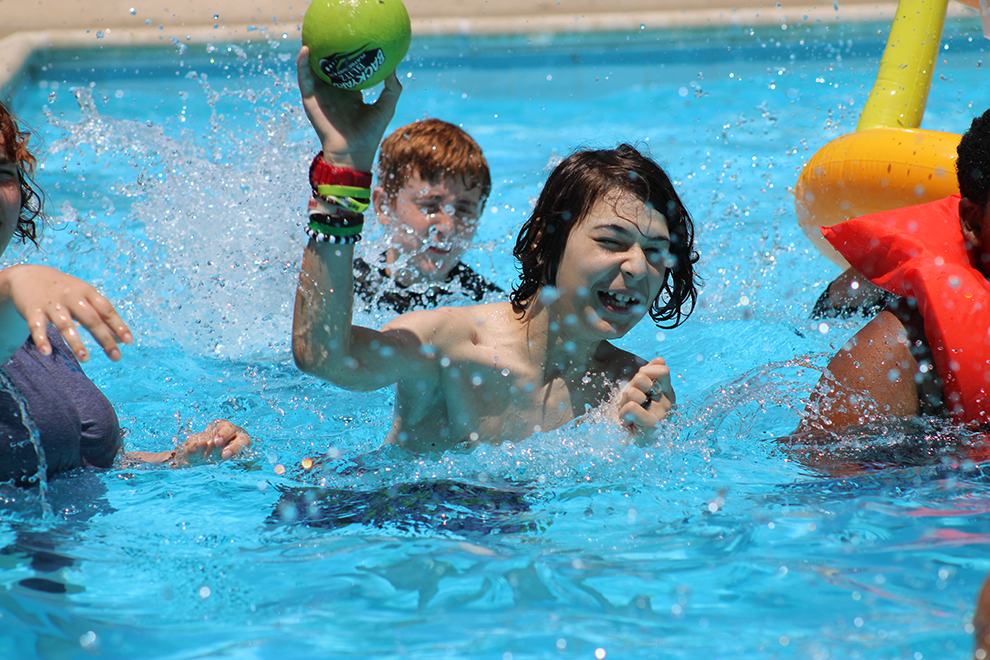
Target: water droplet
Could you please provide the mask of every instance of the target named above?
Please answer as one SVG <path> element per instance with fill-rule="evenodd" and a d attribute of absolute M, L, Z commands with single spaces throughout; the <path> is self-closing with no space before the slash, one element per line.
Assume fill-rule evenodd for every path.
<path fill-rule="evenodd" d="M 131 9 L 130 7 L 129 13 L 132 15 L 136 15 L 136 9 L 132 7 Z"/>
<path fill-rule="evenodd" d="M 540 289 L 540 305 L 552 305 L 557 298 L 557 289 L 548 284 Z"/>
<path fill-rule="evenodd" d="M 96 38 L 99 40 L 104 38 L 104 33 L 102 30 L 98 30 L 96 34 Z"/>
<path fill-rule="evenodd" d="M 98 649 L 98 637 L 94 631 L 88 631 L 79 637 L 79 642 L 83 649 L 94 651 Z"/>
<path fill-rule="evenodd" d="M 57 96 L 56 92 L 52 91 L 54 92 L 50 92 L 48 96 L 48 100 L 49 104 L 53 104 L 57 100 Z"/>

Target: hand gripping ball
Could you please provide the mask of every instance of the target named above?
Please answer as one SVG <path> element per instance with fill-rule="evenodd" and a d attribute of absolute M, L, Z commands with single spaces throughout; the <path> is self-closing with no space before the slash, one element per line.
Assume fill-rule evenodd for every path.
<path fill-rule="evenodd" d="M 342 89 L 359 90 L 374 86 L 385 79 L 396 67 L 408 50 L 411 38 L 411 29 L 409 16 L 401 0 L 313 0 L 305 16 L 302 29 L 302 43 L 310 48 L 310 67 L 323 80 Z"/>

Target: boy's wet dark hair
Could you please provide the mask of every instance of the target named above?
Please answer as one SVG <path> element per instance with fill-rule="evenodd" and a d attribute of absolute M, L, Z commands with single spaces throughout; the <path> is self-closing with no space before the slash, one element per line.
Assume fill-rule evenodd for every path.
<path fill-rule="evenodd" d="M 36 221 L 41 219 L 43 200 L 32 178 L 36 164 L 36 158 L 29 150 L 27 144 L 31 134 L 26 131 L 21 131 L 13 115 L 4 103 L 0 100 L 0 146 L 7 160 L 16 163 L 20 182 L 21 202 L 20 212 L 14 236 L 24 242 L 28 240 L 37 245 L 37 230 Z"/>
<path fill-rule="evenodd" d="M 660 328 L 673 328 L 684 322 L 693 310 L 697 299 L 697 283 L 693 267 L 699 258 L 693 247 L 694 229 L 692 220 L 662 168 L 629 144 L 621 144 L 616 149 L 578 151 L 559 164 L 550 175 L 531 216 L 522 226 L 513 253 L 521 267 L 521 281 L 509 297 L 514 309 L 520 313 L 528 307 L 541 287 L 555 285 L 557 271 L 571 230 L 583 220 L 597 202 L 615 191 L 628 193 L 664 215 L 670 235 L 670 265 L 666 271 L 660 293 L 652 303 L 648 314 Z"/>
<path fill-rule="evenodd" d="M 986 208 L 990 191 L 990 110 L 986 110 L 982 116 L 974 119 L 969 129 L 963 136 L 957 149 L 958 159 L 956 164 L 959 187 L 961 195 L 982 208 Z"/>

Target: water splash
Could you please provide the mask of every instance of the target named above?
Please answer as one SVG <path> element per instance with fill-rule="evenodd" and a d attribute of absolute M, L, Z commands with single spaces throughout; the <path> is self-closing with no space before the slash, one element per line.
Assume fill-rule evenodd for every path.
<path fill-rule="evenodd" d="M 29 413 L 28 403 L 4 370 L 0 367 L 0 389 L 9 392 L 18 406 L 23 424 L 28 431 L 29 439 L 35 450 L 38 458 L 38 469 L 34 477 L 29 477 L 27 481 L 37 481 L 39 488 L 39 497 L 42 508 L 42 515 L 44 519 L 52 519 L 53 511 L 48 497 L 47 462 L 44 450 L 41 443 L 40 434 Z"/>

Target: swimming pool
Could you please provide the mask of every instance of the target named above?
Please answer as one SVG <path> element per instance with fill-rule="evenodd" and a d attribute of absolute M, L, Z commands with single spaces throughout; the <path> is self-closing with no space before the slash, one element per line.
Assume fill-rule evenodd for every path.
<path fill-rule="evenodd" d="M 966 624 L 987 570 L 988 479 L 980 468 L 931 460 L 921 450 L 904 465 L 845 478 L 820 476 L 788 459 L 771 440 L 795 428 L 804 399 L 826 358 L 859 326 L 854 322 L 824 325 L 806 320 L 815 298 L 836 269 L 808 245 L 794 221 L 791 189 L 804 161 L 828 140 L 853 130 L 872 83 L 888 25 L 838 27 L 798 22 L 773 28 L 516 38 L 418 39 L 402 72 L 406 89 L 393 126 L 429 114 L 462 124 L 486 149 L 495 185 L 470 262 L 505 286 L 512 282 L 511 241 L 553 161 L 578 146 L 639 142 L 668 167 L 696 221 L 704 289 L 697 312 L 682 329 L 660 332 L 643 323 L 621 343 L 639 354 L 665 356 L 674 373 L 681 411 L 648 449 L 627 446 L 609 424 L 596 418 L 522 442 L 416 459 L 375 449 L 389 426 L 390 393 L 346 393 L 303 376 L 292 365 L 289 342 L 291 300 L 303 241 L 299 212 L 307 197 L 304 171 L 315 148 L 302 119 L 291 66 L 298 43 L 278 35 L 268 44 L 52 54 L 33 61 L 13 107 L 45 136 L 49 153 L 42 176 L 57 230 L 45 233 L 45 261 L 93 281 L 117 302 L 140 338 L 118 364 L 97 357 L 86 370 L 115 403 L 132 448 L 164 450 L 181 427 L 224 415 L 246 426 L 259 441 L 251 458 L 184 470 L 132 468 L 68 475 L 49 484 L 54 519 L 43 519 L 36 494 L 3 488 L 0 656 L 23 658 L 89 657 L 622 658 L 911 658 L 963 656 L 971 646 Z M 977 21 L 949 21 L 924 127 L 958 132 L 987 104 L 986 49 Z M 864 439 L 876 451 L 904 448 L 904 433 Z M 8 262 L 37 255 L 12 249 Z"/>

